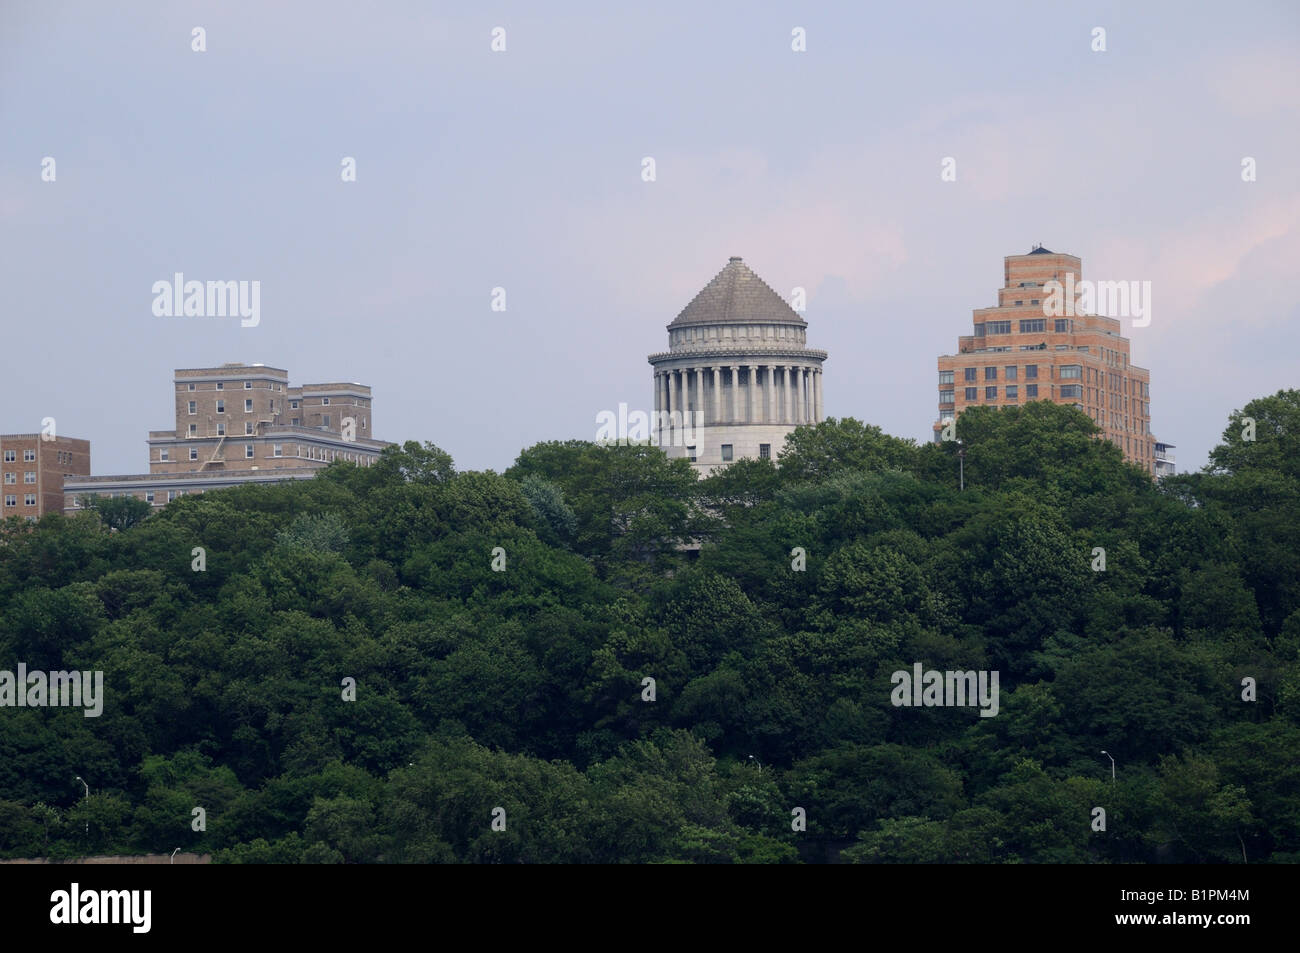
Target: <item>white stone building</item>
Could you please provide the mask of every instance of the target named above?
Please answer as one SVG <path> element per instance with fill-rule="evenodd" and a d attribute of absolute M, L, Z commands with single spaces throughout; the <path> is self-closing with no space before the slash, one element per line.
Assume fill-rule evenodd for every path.
<path fill-rule="evenodd" d="M 651 354 L 648 359 L 654 369 L 656 441 L 672 457 L 688 457 L 701 475 L 741 458 L 775 458 L 795 426 L 820 422 L 823 418 L 821 375 L 826 352 L 806 348 L 806 321 L 737 257 L 733 257 L 668 326 L 670 351 Z"/>

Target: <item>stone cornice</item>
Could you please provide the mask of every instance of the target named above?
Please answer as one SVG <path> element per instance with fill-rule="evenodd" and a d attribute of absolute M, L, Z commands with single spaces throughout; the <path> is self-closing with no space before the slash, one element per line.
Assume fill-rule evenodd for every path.
<path fill-rule="evenodd" d="M 692 363 L 741 364 L 763 365 L 789 363 L 823 362 L 829 357 L 826 351 L 811 349 L 796 349 L 767 351 L 734 348 L 722 349 L 690 348 L 681 350 L 654 353 L 648 356 L 648 362 L 655 365 L 675 360 L 684 360 Z"/>

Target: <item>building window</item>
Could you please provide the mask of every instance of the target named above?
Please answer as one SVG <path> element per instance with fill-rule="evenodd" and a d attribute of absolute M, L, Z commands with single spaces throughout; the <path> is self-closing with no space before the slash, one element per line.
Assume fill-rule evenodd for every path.
<path fill-rule="evenodd" d="M 721 447 L 721 454 L 723 462 L 731 462 L 733 459 L 733 444 L 723 444 Z"/>
<path fill-rule="evenodd" d="M 300 417 L 295 417 L 291 419 L 291 426 L 300 426 Z"/>
<path fill-rule="evenodd" d="M 954 383 L 954 372 L 950 370 L 939 372 L 939 384 L 941 385 Z"/>
<path fill-rule="evenodd" d="M 216 405 L 216 413 L 221 414 L 225 413 L 225 404 L 224 400 L 217 400 Z"/>
<path fill-rule="evenodd" d="M 189 458 L 192 462 L 198 460 L 198 453 L 197 448 L 190 448 L 189 453 Z"/>
<path fill-rule="evenodd" d="M 964 368 L 964 380 L 967 382 L 974 382 L 977 378 L 977 369 L 973 367 Z"/>
<path fill-rule="evenodd" d="M 188 434 L 192 437 L 197 436 L 197 424 L 190 424 L 188 428 Z"/>
<path fill-rule="evenodd" d="M 975 402 L 978 398 L 978 387 L 966 387 L 964 397 L 965 401 L 970 402 Z"/>
<path fill-rule="evenodd" d="M 252 389 L 252 381 L 244 381 L 243 383 L 244 389 L 249 390 L 247 389 Z"/>
<path fill-rule="evenodd" d="M 254 445 L 246 444 L 245 447 L 245 455 L 246 459 L 252 459 L 254 456 Z"/>
<path fill-rule="evenodd" d="M 1045 331 L 1045 319 L 1039 318 L 1035 319 L 1020 320 L 1019 325 L 1020 333 L 1037 333 Z"/>
<path fill-rule="evenodd" d="M 985 323 L 974 323 L 974 337 L 985 337 Z"/>
<path fill-rule="evenodd" d="M 1038 384 L 1026 384 L 1026 397 L 1032 399 L 1038 397 Z"/>
<path fill-rule="evenodd" d="M 759 459 L 771 459 L 771 444 L 760 444 L 759 449 Z"/>
<path fill-rule="evenodd" d="M 1070 323 L 1070 319 L 1062 318 L 1058 318 L 1054 320 L 1054 329 L 1056 333 L 1067 333 L 1071 331 Z"/>
<path fill-rule="evenodd" d="M 23 458 L 24 462 L 34 462 L 36 458 L 35 449 L 25 449 L 23 453 Z"/>
<path fill-rule="evenodd" d="M 188 415 L 195 415 L 197 411 L 195 401 L 188 401 Z"/>
<path fill-rule="evenodd" d="M 4 450 L 4 462 L 16 462 L 16 451 L 12 450 Z"/>
<path fill-rule="evenodd" d="M 251 413 L 253 410 L 253 403 L 252 399 L 246 399 L 244 403 L 245 413 Z"/>
<path fill-rule="evenodd" d="M 1031 299 L 1031 305 L 1039 305 L 1040 303 L 1040 299 Z"/>
<path fill-rule="evenodd" d="M 246 421 L 245 426 L 245 435 L 252 435 L 254 431 L 254 424 L 250 421 Z"/>
<path fill-rule="evenodd" d="M 327 428 L 331 425 L 330 422 L 331 420 L 330 415 L 323 415 L 322 420 L 322 425 Z"/>
<path fill-rule="evenodd" d="M 291 409 L 299 409 L 299 402 L 296 400 L 291 400 L 290 405 Z"/>
<path fill-rule="evenodd" d="M 1037 379 L 1038 375 L 1038 365 L 1026 365 L 1025 369 L 1026 371 L 1026 379 Z"/>
<path fill-rule="evenodd" d="M 273 457 L 282 457 L 282 445 L 278 444 L 273 444 Z"/>
<path fill-rule="evenodd" d="M 26 494 L 24 497 L 24 505 L 29 506 L 36 506 L 36 494 Z"/>
<path fill-rule="evenodd" d="M 4 500 L 5 507 L 13 507 L 17 505 L 17 499 L 16 495 L 5 495 Z"/>
<path fill-rule="evenodd" d="M 327 406 L 330 404 L 330 397 L 324 397 L 321 399 L 322 405 Z"/>
<path fill-rule="evenodd" d="M 697 462 L 696 450 L 696 446 L 689 446 L 686 448 L 689 460 L 691 463 Z"/>
<path fill-rule="evenodd" d="M 954 390 L 952 389 L 939 390 L 939 400 L 940 404 L 954 404 Z"/>
<path fill-rule="evenodd" d="M 1009 334 L 1011 331 L 1011 323 L 1009 319 L 1004 321 L 989 321 L 986 325 L 988 335 L 1003 334 Z"/>
<path fill-rule="evenodd" d="M 145 501 L 151 504 L 154 502 L 155 494 L 153 491 L 145 491 Z"/>
<path fill-rule="evenodd" d="M 167 500 L 170 504 L 176 497 L 176 491 L 169 490 L 167 493 Z"/>
<path fill-rule="evenodd" d="M 195 384 L 190 382 L 187 386 L 187 390 L 190 392 L 195 392 Z"/>
<path fill-rule="evenodd" d="M 1018 400 L 1018 385 L 1007 385 L 1005 389 L 1005 397 L 1009 400 Z"/>
<path fill-rule="evenodd" d="M 1005 369 L 1005 380 L 1009 381 L 1018 380 L 1018 366 L 1007 366 Z"/>
<path fill-rule="evenodd" d="M 1059 392 L 1059 396 L 1065 398 L 1080 398 L 1082 395 L 1082 389 L 1080 385 L 1061 385 Z"/>
<path fill-rule="evenodd" d="M 1024 302 L 1022 298 L 1021 300 L 1017 300 L 1014 302 L 1016 306 L 1023 306 Z"/>
<path fill-rule="evenodd" d="M 1081 365 L 1061 365 L 1059 377 L 1062 379 L 1081 379 L 1082 373 Z"/>
<path fill-rule="evenodd" d="M 984 378 L 986 381 L 998 379 L 997 367 L 993 366 L 989 366 L 984 368 Z"/>
<path fill-rule="evenodd" d="M 159 450 L 159 458 L 160 462 L 167 462 L 169 459 L 169 451 L 165 448 Z"/>
<path fill-rule="evenodd" d="M 16 484 L 16 480 L 17 474 L 14 472 L 6 472 L 4 475 L 4 484 Z"/>
<path fill-rule="evenodd" d="M 218 436 L 224 436 L 226 432 L 226 426 L 224 422 L 218 422 L 217 427 L 217 432 Z"/>
<path fill-rule="evenodd" d="M 215 386 L 215 390 L 224 390 L 224 382 L 217 382 Z"/>
<path fill-rule="evenodd" d="M 996 400 L 998 388 L 995 386 L 987 386 L 985 389 L 985 400 Z"/>

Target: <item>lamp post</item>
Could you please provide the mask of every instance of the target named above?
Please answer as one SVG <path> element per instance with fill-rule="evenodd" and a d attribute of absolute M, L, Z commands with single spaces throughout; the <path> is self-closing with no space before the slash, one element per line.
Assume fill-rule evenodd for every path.
<path fill-rule="evenodd" d="M 173 851 L 170 857 L 169 863 L 174 864 L 174 855 L 182 848 L 177 847 Z"/>
<path fill-rule="evenodd" d="M 74 778 L 82 783 L 85 790 L 85 798 L 88 802 L 89 792 L 88 785 L 79 775 Z M 85 824 L 85 832 L 88 837 L 88 817 Z"/>
<path fill-rule="evenodd" d="M 756 757 L 751 754 L 747 758 L 754 763 L 758 771 L 761 775 L 762 766 L 760 761 Z"/>
<path fill-rule="evenodd" d="M 964 492 L 964 463 L 965 449 L 963 441 L 957 439 L 957 454 L 959 458 L 960 482 L 960 490 Z"/>
<path fill-rule="evenodd" d="M 1115 761 L 1113 757 L 1107 751 L 1103 750 L 1100 753 L 1107 755 L 1111 762 L 1112 772 L 1112 782 L 1116 781 L 1115 780 Z"/>

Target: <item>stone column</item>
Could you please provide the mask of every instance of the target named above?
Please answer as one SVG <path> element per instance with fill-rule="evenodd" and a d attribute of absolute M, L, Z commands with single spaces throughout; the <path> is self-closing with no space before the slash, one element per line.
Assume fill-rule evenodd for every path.
<path fill-rule="evenodd" d="M 731 402 L 727 418 L 728 422 L 734 423 L 738 421 L 738 417 L 739 399 L 738 395 L 739 375 L 739 367 L 734 364 L 729 367 L 731 374 L 731 386 L 730 390 Z"/>
<path fill-rule="evenodd" d="M 658 443 L 659 434 L 658 430 L 659 426 L 659 416 L 658 412 L 661 408 L 662 390 L 660 373 L 657 368 L 654 373 L 654 390 L 653 411 L 651 419 L 651 437 Z"/>
<path fill-rule="evenodd" d="M 721 421 L 721 404 L 720 367 L 715 365 L 711 368 L 712 372 L 712 418 L 711 423 L 716 425 Z"/>
<path fill-rule="evenodd" d="M 784 386 L 784 391 L 785 403 L 781 419 L 783 423 L 790 423 L 793 421 L 792 412 L 792 402 L 793 398 L 792 387 L 792 366 L 783 366 Z"/>
<path fill-rule="evenodd" d="M 768 385 L 767 400 L 768 411 L 766 423 L 774 423 L 778 422 L 777 411 L 776 369 L 777 365 L 767 365 L 767 381 Z"/>
<path fill-rule="evenodd" d="M 822 386 L 822 372 L 821 367 L 814 369 L 814 404 L 815 422 L 820 423 L 824 418 Z"/>
<path fill-rule="evenodd" d="M 801 407 L 803 414 L 803 422 L 810 425 L 813 421 L 811 401 L 812 397 L 811 374 L 811 369 L 807 367 L 801 368 Z"/>
<path fill-rule="evenodd" d="M 696 376 L 696 402 L 695 411 L 703 416 L 706 409 L 704 386 L 706 369 L 702 367 L 695 368 Z"/>

